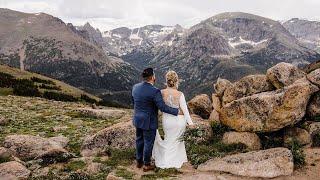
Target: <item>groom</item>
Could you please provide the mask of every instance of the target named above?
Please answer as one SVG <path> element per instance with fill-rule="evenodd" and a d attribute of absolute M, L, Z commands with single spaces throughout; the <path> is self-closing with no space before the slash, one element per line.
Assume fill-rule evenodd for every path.
<path fill-rule="evenodd" d="M 143 71 L 142 76 L 144 82 L 139 83 L 133 86 L 132 92 L 132 96 L 134 105 L 134 112 L 133 123 L 136 128 L 136 153 L 137 167 L 140 168 L 144 165 L 143 170 L 144 172 L 154 170 L 155 166 L 151 164 L 151 159 L 153 147 L 158 126 L 158 112 L 159 108 L 162 112 L 168 113 L 174 115 L 178 115 L 179 111 L 178 109 L 167 106 L 163 100 L 162 96 L 161 91 L 154 86 L 156 80 L 154 72 L 152 68 L 148 68 Z"/>

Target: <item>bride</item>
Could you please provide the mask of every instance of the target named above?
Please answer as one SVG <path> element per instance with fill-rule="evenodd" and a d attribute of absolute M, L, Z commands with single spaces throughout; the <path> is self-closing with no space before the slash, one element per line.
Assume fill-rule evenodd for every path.
<path fill-rule="evenodd" d="M 162 120 L 162 124 L 164 132 L 164 139 L 162 139 L 158 130 L 157 132 L 154 144 L 153 151 L 153 155 L 152 155 L 155 160 L 155 165 L 160 168 L 181 168 L 184 162 L 188 162 L 184 143 L 181 139 L 186 128 L 186 124 L 193 125 L 187 106 L 185 98 L 183 93 L 177 90 L 178 88 L 178 77 L 177 73 L 173 71 L 169 71 L 166 75 L 167 88 L 161 91 L 165 102 L 168 106 L 181 109 L 184 115 L 174 116 L 163 112 Z"/>

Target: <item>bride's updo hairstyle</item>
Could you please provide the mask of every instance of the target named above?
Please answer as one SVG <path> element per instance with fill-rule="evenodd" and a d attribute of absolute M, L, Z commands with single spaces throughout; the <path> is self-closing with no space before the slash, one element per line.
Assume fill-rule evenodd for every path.
<path fill-rule="evenodd" d="M 166 82 L 168 87 L 174 88 L 178 88 L 179 83 L 179 79 L 177 73 L 174 71 L 168 71 L 166 74 Z"/>

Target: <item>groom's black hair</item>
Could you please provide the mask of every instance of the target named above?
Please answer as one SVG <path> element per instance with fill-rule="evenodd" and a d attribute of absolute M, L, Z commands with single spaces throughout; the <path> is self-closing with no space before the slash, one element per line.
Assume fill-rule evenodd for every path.
<path fill-rule="evenodd" d="M 150 80 L 150 79 L 154 74 L 153 68 L 146 68 L 148 69 L 144 69 L 142 73 L 142 78 L 145 80 Z"/>

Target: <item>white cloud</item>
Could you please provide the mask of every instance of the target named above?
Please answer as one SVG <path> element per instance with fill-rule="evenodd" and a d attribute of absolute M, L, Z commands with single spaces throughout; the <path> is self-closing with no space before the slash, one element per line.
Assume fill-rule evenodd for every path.
<path fill-rule="evenodd" d="M 0 7 L 12 9 L 27 12 L 44 12 L 51 14 L 60 18 L 67 22 L 71 22 L 77 25 L 81 25 L 88 21 L 95 26 L 103 30 L 119 27 L 119 26 L 136 27 L 151 24 L 160 24 L 169 25 L 180 24 L 184 26 L 191 26 L 209 17 L 222 12 L 239 11 L 251 13 L 271 18 L 277 20 L 282 20 L 294 17 L 313 19 L 320 19 L 320 14 L 318 13 L 320 6 L 320 0 L 260 0 L 0 0 Z"/>

